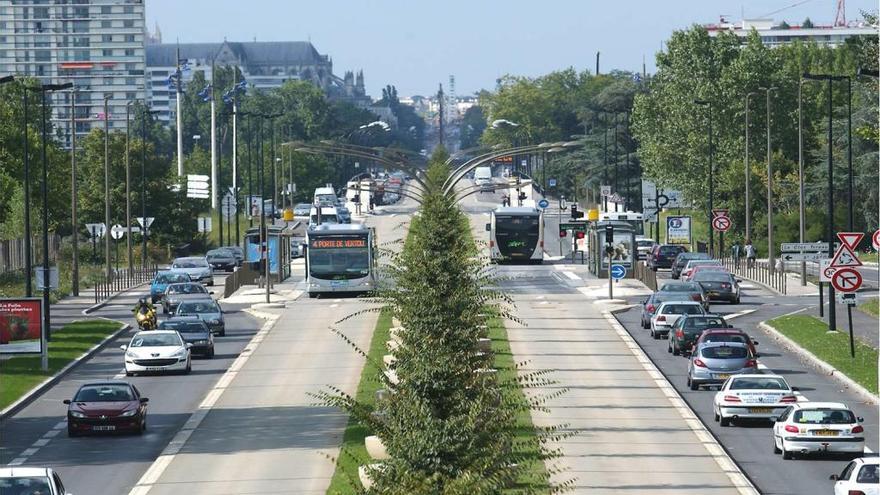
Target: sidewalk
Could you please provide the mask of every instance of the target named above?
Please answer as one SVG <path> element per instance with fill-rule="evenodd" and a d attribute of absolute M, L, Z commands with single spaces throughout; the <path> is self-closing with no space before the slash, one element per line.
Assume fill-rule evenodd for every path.
<path fill-rule="evenodd" d="M 880 342 L 878 342 L 878 326 L 880 326 L 880 320 L 876 317 L 854 308 L 852 309 L 853 329 L 854 336 L 866 344 L 876 348 L 880 348 Z M 846 305 L 839 304 L 835 304 L 836 312 L 836 320 L 837 330 L 843 332 L 849 333 L 849 327 L 847 319 L 847 310 Z M 810 315 L 820 319 L 827 324 L 828 320 L 828 307 L 827 296 L 825 299 L 825 310 L 824 317 L 819 318 L 818 297 L 816 297 L 814 303 L 804 314 Z"/>

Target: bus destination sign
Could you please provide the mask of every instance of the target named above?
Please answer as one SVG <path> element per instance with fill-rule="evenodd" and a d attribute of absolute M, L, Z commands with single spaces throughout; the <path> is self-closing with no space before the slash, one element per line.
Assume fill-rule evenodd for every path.
<path fill-rule="evenodd" d="M 350 248 L 367 248 L 367 239 L 364 237 L 327 237 L 325 238 L 316 238 L 311 240 L 310 247 L 312 249 L 327 249 Z"/>

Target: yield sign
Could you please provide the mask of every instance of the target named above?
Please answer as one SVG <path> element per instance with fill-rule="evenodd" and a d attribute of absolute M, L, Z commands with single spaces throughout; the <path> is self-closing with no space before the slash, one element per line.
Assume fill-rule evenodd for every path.
<path fill-rule="evenodd" d="M 832 277 L 831 282 L 835 289 L 841 292 L 855 292 L 862 285 L 862 276 L 856 270 L 849 268 L 845 268 L 836 271 Z"/>
<path fill-rule="evenodd" d="M 855 254 L 852 249 L 845 244 L 841 244 L 835 253 L 829 266 L 834 268 L 851 267 L 862 266 L 862 263 Z"/>
<path fill-rule="evenodd" d="M 838 232 L 837 235 L 841 242 L 851 250 L 856 248 L 864 236 L 863 232 Z"/>
<path fill-rule="evenodd" d="M 729 215 L 729 209 L 714 209 L 712 210 L 713 218 L 726 217 Z"/>

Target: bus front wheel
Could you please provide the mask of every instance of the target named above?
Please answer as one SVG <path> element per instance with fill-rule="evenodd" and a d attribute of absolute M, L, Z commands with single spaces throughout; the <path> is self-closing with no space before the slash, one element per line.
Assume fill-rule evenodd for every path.
<path fill-rule="evenodd" d="M 314 292 L 308 292 L 309 298 L 311 298 L 313 299 L 318 297 L 318 294 Z"/>

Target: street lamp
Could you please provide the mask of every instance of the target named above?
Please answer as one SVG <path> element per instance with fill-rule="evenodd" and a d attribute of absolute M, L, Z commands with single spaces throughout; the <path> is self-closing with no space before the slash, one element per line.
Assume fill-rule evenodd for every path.
<path fill-rule="evenodd" d="M 778 87 L 773 86 L 769 87 L 761 87 L 758 89 L 766 92 L 766 126 L 767 148 L 767 168 L 768 180 L 767 187 L 768 231 L 767 235 L 768 251 L 768 270 L 771 274 L 775 274 L 775 261 L 773 239 L 773 193 L 772 188 L 773 178 L 773 174 L 771 158 L 771 132 L 770 109 L 770 95 L 772 91 L 777 91 Z"/>
<path fill-rule="evenodd" d="M 113 277 L 110 255 L 110 197 L 109 190 L 110 186 L 109 165 L 109 102 L 110 96 L 105 96 L 104 101 L 104 196 L 105 210 L 104 221 L 106 230 L 105 237 L 105 253 L 106 275 L 107 281 L 110 281 Z"/>
<path fill-rule="evenodd" d="M 758 95 L 756 92 L 748 92 L 745 98 L 745 239 L 748 243 L 751 238 L 751 221 L 750 176 L 750 165 L 749 161 L 750 157 L 749 138 L 750 123 L 749 116 L 749 105 L 750 97 Z"/>
<path fill-rule="evenodd" d="M 708 228 L 709 240 L 709 254 L 714 257 L 714 230 L 711 225 L 712 219 L 712 211 L 714 207 L 714 166 L 713 161 L 714 159 L 712 121 L 712 107 L 709 101 L 696 99 L 692 102 L 697 105 L 704 106 L 708 109 L 708 143 L 709 149 L 708 154 L 709 162 L 708 166 L 709 170 L 709 187 L 708 208 L 709 230 Z"/>
<path fill-rule="evenodd" d="M 72 270 L 71 291 L 74 296 L 79 296 L 79 256 L 78 221 L 77 217 L 78 209 L 77 167 L 76 156 L 76 113 L 75 109 L 78 92 L 76 87 L 72 87 L 70 97 L 70 139 L 71 149 L 70 153 L 71 159 L 71 211 L 72 243 Z"/>
<path fill-rule="evenodd" d="M 148 116 L 159 113 L 159 110 L 150 110 L 147 106 L 146 100 L 144 100 L 144 108 L 141 117 L 142 124 L 141 128 L 142 132 L 141 174 L 141 211 L 143 224 L 141 225 L 142 231 L 142 267 L 145 271 L 147 267 L 148 232 L 147 229 L 146 196 L 145 192 L 146 188 L 146 176 L 145 172 L 146 166 L 147 129 L 146 124 Z"/>
<path fill-rule="evenodd" d="M 135 101 L 128 101 L 126 104 L 126 133 L 125 156 L 125 185 L 126 207 L 126 238 L 128 261 L 128 271 L 130 277 L 133 269 L 133 252 L 131 234 L 131 210 L 130 175 L 130 114 L 131 106 Z"/>

